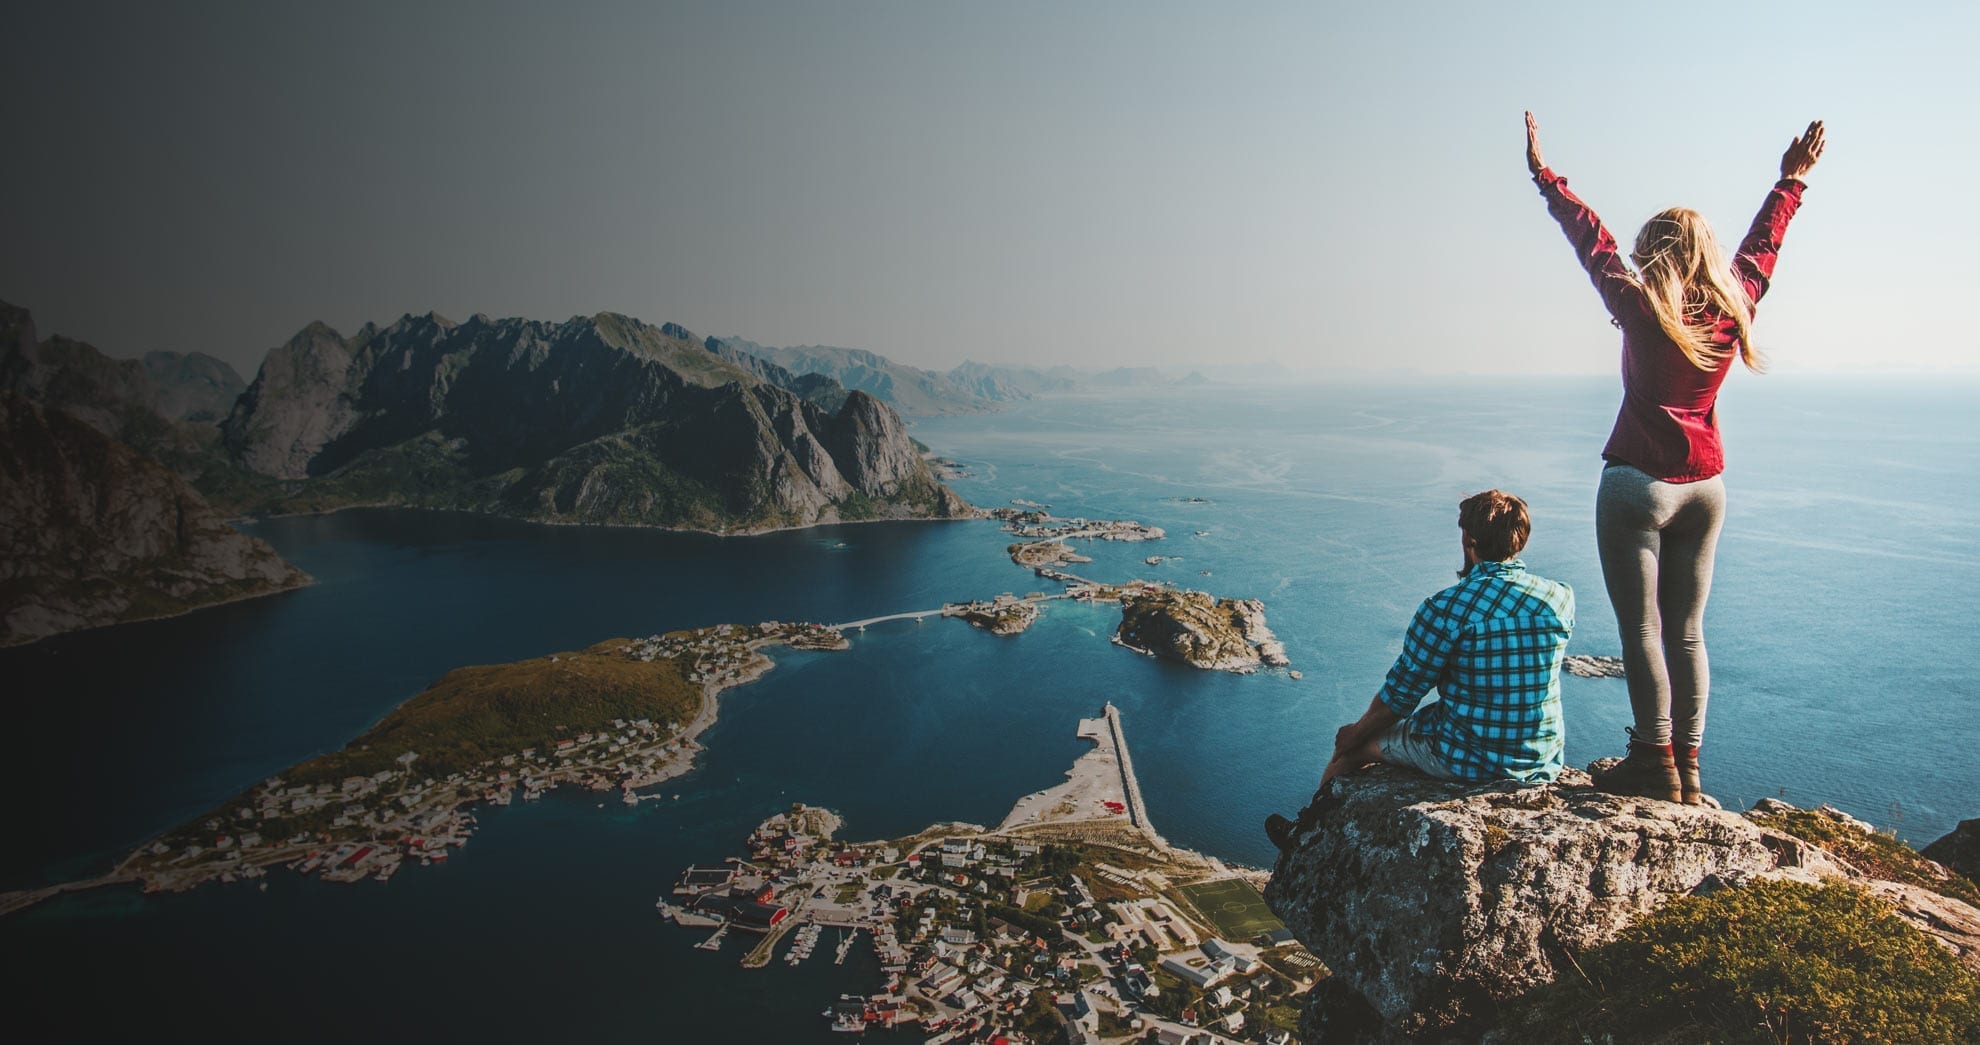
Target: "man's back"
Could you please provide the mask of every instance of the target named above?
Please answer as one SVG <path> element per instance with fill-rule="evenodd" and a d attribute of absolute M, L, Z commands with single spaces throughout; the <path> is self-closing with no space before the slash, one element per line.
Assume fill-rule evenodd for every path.
<path fill-rule="evenodd" d="M 1461 779 L 1552 781 L 1563 766 L 1563 726 L 1559 694 L 1559 669 L 1576 614 L 1571 588 L 1528 572 L 1521 560 L 1476 562 L 1457 584 L 1426 599 L 1409 626 L 1402 652 L 1378 697 L 1396 714 L 1409 716 L 1411 734 L 1434 741 L 1443 760 Z M 1418 709 L 1418 704 L 1434 685 L 1441 699 Z"/>

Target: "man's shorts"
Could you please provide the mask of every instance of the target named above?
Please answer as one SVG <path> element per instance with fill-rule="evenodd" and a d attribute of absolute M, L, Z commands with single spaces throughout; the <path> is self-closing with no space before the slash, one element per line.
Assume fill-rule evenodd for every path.
<path fill-rule="evenodd" d="M 1459 779 L 1439 753 L 1436 741 L 1432 738 L 1412 735 L 1410 721 L 1406 718 L 1391 726 L 1377 738 L 1382 760 L 1387 763 L 1411 768 L 1433 778 L 1447 780 Z"/>

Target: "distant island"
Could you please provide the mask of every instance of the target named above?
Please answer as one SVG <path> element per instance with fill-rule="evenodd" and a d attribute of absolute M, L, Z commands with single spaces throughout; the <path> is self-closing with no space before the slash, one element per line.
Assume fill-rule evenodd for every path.
<path fill-rule="evenodd" d="M 992 600 L 970 603 L 958 608 L 956 614 L 975 626 L 999 635 L 1010 635 L 1024 632 L 1039 616 L 1038 599 L 1020 599 L 1013 596 L 1005 595 Z"/>
<path fill-rule="evenodd" d="M 1289 663 L 1283 646 L 1266 625 L 1263 604 L 1257 600 L 1220 599 L 1206 592 L 1147 589 L 1122 596 L 1123 619 L 1114 640 L 1138 651 L 1208 669 L 1250 672 L 1261 666 L 1283 667 Z"/>
<path fill-rule="evenodd" d="M 1625 678 L 1625 672 L 1622 658 L 1611 656 L 1577 655 L 1564 656 L 1562 668 L 1566 671 L 1579 677 L 1592 678 Z"/>
<path fill-rule="evenodd" d="M 1288 667 L 1284 646 L 1266 625 L 1262 601 L 1219 598 L 1206 592 L 1178 590 L 1163 582 L 1137 581 L 1121 584 L 1103 584 L 1067 571 L 1064 567 L 1093 561 L 1075 552 L 1065 541 L 1076 539 L 1139 542 L 1165 539 L 1164 530 L 1129 520 L 1095 520 L 1053 517 L 1045 507 L 1029 503 L 1018 508 L 993 508 L 989 514 L 1005 522 L 1005 530 L 1027 539 L 1006 548 L 1014 563 L 1047 578 L 1069 583 L 1068 594 L 1077 599 L 1121 602 L 1124 617 L 1112 641 L 1124 648 L 1206 669 L 1249 673 L 1261 667 Z M 1159 565 L 1174 557 L 1155 555 L 1144 558 L 1146 565 Z"/>

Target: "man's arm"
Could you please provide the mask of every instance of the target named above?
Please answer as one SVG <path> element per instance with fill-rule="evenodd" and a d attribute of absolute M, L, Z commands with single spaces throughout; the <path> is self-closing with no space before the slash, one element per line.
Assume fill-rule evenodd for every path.
<path fill-rule="evenodd" d="M 1379 758 L 1379 748 L 1375 746 L 1382 733 L 1409 714 L 1442 676 L 1459 639 L 1453 623 L 1438 608 L 1434 598 L 1423 601 L 1404 636 L 1403 647 L 1384 684 L 1361 718 L 1337 731 L 1334 753 L 1323 773 L 1322 785 L 1337 775 Z"/>
<path fill-rule="evenodd" d="M 1405 633 L 1400 654 L 1388 673 L 1383 686 L 1376 696 L 1376 703 L 1383 704 L 1398 718 L 1408 715 L 1440 680 L 1459 642 L 1459 622 L 1449 618 L 1441 609 L 1435 596 L 1421 603 Z"/>

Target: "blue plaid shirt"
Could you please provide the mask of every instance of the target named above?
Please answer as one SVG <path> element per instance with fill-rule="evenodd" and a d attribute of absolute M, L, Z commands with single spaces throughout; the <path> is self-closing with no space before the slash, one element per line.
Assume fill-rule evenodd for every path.
<path fill-rule="evenodd" d="M 1571 587 L 1528 573 L 1522 560 L 1475 563 L 1457 584 L 1426 599 L 1410 624 L 1401 652 L 1378 697 L 1406 721 L 1413 736 L 1431 739 L 1453 775 L 1465 780 L 1554 781 L 1562 770 L 1564 728 L 1559 692 L 1559 670 L 1576 614 Z M 1440 692 L 1438 701 L 1419 704 L 1433 686 Z"/>

